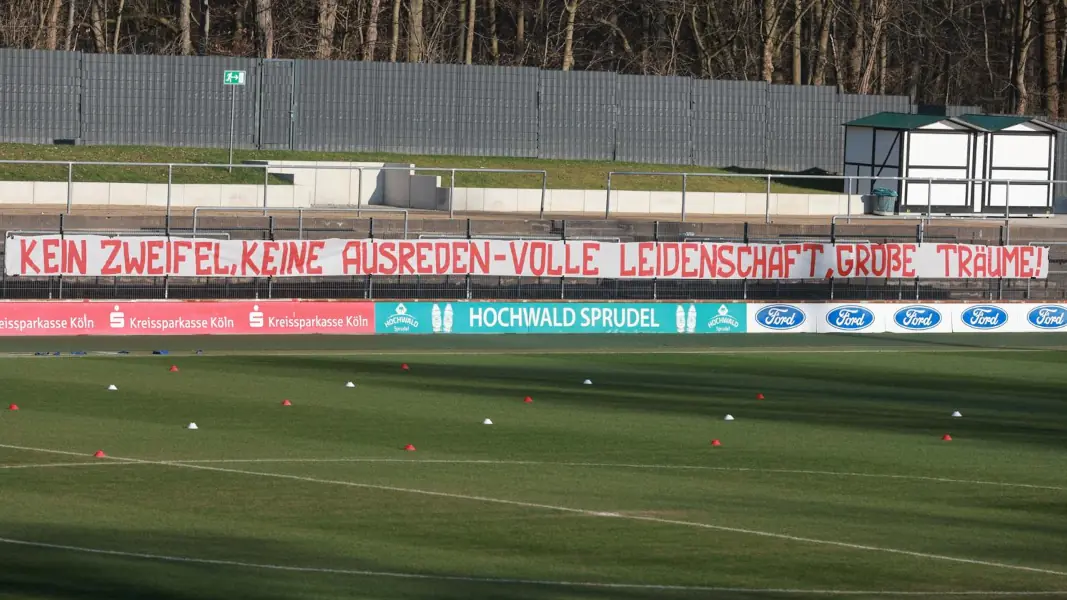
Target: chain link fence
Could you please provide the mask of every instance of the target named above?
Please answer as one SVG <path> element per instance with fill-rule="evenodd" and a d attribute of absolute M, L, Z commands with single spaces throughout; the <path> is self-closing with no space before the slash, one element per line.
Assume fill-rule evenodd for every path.
<path fill-rule="evenodd" d="M 127 300 L 146 299 L 292 299 L 473 300 L 602 300 L 901 301 L 1067 300 L 1067 241 L 1028 239 L 1024 229 L 1008 231 L 1007 226 L 976 228 L 961 227 L 885 226 L 867 224 L 785 225 L 737 223 L 703 227 L 698 224 L 585 221 L 507 221 L 487 219 L 423 219 L 324 217 L 303 219 L 269 216 L 206 217 L 195 225 L 196 237 L 260 240 L 315 239 L 454 239 L 477 238 L 630 241 L 690 241 L 767 243 L 818 242 L 937 242 L 999 245 L 1009 243 L 1049 246 L 1050 250 L 1050 276 L 1044 280 L 940 279 L 697 280 L 640 280 L 474 276 L 389 276 L 246 278 L 111 277 L 0 277 L 0 300 L 57 299 Z M 186 216 L 155 227 L 128 229 L 64 229 L 61 217 L 57 227 L 9 232 L 120 235 L 152 235 L 193 236 L 193 223 Z"/>

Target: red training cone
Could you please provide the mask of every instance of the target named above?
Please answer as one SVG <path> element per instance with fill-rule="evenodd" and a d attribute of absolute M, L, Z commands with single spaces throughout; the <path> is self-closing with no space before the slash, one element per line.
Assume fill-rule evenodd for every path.
<path fill-rule="evenodd" d="M 405 452 L 406 451 L 414 451 L 417 449 L 411 444 L 409 444 L 404 447 Z"/>
<path fill-rule="evenodd" d="M 952 441 L 952 439 L 950 435 L 949 434 L 945 434 L 942 438 L 943 441 Z"/>
<path fill-rule="evenodd" d="M 174 373 L 179 372 L 179 368 L 175 365 L 172 365 L 168 371 Z"/>
<path fill-rule="evenodd" d="M 759 392 L 756 396 L 756 399 L 759 400 L 763 400 L 765 399 L 764 394 L 760 393 Z"/>
<path fill-rule="evenodd" d="M 721 446 L 721 444 L 720 440 L 716 439 L 711 441 L 711 446 L 717 447 Z"/>
<path fill-rule="evenodd" d="M 286 399 L 281 402 L 282 406 L 292 406 L 292 404 L 290 400 Z"/>
<path fill-rule="evenodd" d="M 405 363 L 401 365 L 401 369 L 404 371 L 409 371 L 410 369 L 409 365 Z"/>
<path fill-rule="evenodd" d="M 532 403 L 533 401 L 532 397 L 528 396 L 527 395 L 524 399 L 524 403 Z"/>
<path fill-rule="evenodd" d="M 16 404 L 12 404 L 7 408 L 11 411 L 18 411 L 19 409 L 18 405 Z"/>
<path fill-rule="evenodd" d="M 99 450 L 94 453 L 94 457 L 97 458 L 102 458 L 106 457 L 106 456 L 104 452 L 105 451 Z"/>

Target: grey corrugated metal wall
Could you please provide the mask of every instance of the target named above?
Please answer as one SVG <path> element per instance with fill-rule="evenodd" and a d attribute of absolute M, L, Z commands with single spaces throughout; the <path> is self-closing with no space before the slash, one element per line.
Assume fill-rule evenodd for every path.
<path fill-rule="evenodd" d="M 0 53 L 0 141 L 42 143 L 68 139 L 88 144 L 133 144 L 223 148 L 228 144 L 231 94 L 235 92 L 235 144 L 247 148 L 599 160 L 788 171 L 816 169 L 841 171 L 843 122 L 880 111 L 915 112 L 907 97 L 844 95 L 829 87 L 771 85 L 761 82 L 710 81 L 676 77 L 649 77 L 597 72 L 557 72 L 528 68 L 201 57 L 103 55 L 2 49 Z M 221 85 L 223 70 L 246 70 L 247 85 L 234 88 Z M 947 115 L 977 112 L 976 107 L 947 107 Z M 1058 166 L 1067 165 L 1067 152 L 1060 151 Z"/>

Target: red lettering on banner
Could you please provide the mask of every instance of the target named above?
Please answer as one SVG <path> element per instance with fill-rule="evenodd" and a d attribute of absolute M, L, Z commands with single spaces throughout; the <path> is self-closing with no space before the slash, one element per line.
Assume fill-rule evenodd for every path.
<path fill-rule="evenodd" d="M 278 274 L 278 267 L 275 263 L 277 258 L 275 254 L 279 249 L 279 244 L 275 241 L 264 241 L 262 244 L 262 251 L 260 255 L 260 260 L 257 266 L 261 275 L 270 277 Z"/>
<path fill-rule="evenodd" d="M 973 253 L 972 249 L 966 246 L 959 246 L 959 262 L 958 260 L 960 277 L 972 277 L 972 263 Z"/>
<path fill-rule="evenodd" d="M 435 244 L 432 242 L 415 242 L 414 248 L 415 272 L 420 275 L 431 275 L 435 274 L 432 258 L 432 251 Z"/>
<path fill-rule="evenodd" d="M 741 246 L 736 249 L 737 267 L 737 273 L 741 278 L 746 279 L 753 278 L 753 272 L 754 270 L 751 265 L 751 261 L 746 261 L 746 257 L 751 257 L 753 253 L 753 246 Z"/>
<path fill-rule="evenodd" d="M 525 275 L 525 270 L 527 258 L 529 252 L 529 248 L 527 242 L 517 242 L 513 241 L 509 243 L 509 250 L 515 273 Z M 518 252 L 516 251 L 518 246 Z"/>
<path fill-rule="evenodd" d="M 564 251 L 564 273 L 571 276 L 580 275 L 582 272 L 581 252 L 575 250 L 575 245 L 566 243 L 563 245 Z M 579 248 L 585 244 L 578 244 Z M 572 258 L 572 253 L 575 255 Z"/>
<path fill-rule="evenodd" d="M 457 270 L 451 259 L 450 249 L 454 248 L 454 244 L 450 245 L 446 244 L 441 244 L 436 246 L 434 255 L 435 261 L 433 266 L 435 273 L 453 273 Z"/>
<path fill-rule="evenodd" d="M 973 266 L 974 276 L 977 278 L 986 278 L 989 274 L 989 260 L 990 256 L 986 250 L 979 248 L 974 252 L 973 261 Z"/>
<path fill-rule="evenodd" d="M 872 256 L 871 248 L 867 245 L 863 244 L 858 244 L 855 246 L 856 250 L 856 276 L 861 277 L 865 277 L 871 274 L 870 264 Z"/>
<path fill-rule="evenodd" d="M 903 257 L 902 262 L 902 268 L 901 272 L 903 277 L 914 278 L 916 275 L 913 264 L 914 253 L 917 251 L 918 245 L 909 243 L 902 245 L 902 253 Z"/>
<path fill-rule="evenodd" d="M 809 277 L 815 277 L 815 273 L 817 268 L 817 260 L 819 255 L 823 254 L 824 249 L 822 244 L 814 243 L 804 243 L 802 246 L 802 252 L 809 252 L 810 270 Z"/>
<path fill-rule="evenodd" d="M 714 259 L 708 271 L 713 278 L 731 278 L 736 274 L 740 275 L 737 261 L 735 261 L 732 255 L 731 246 L 719 245 L 714 245 Z"/>
<path fill-rule="evenodd" d="M 490 271 L 489 265 L 490 263 L 490 251 L 488 242 L 473 242 L 466 244 L 470 252 L 470 273 L 484 275 L 488 275 Z"/>
<path fill-rule="evenodd" d="M 956 277 L 957 270 L 953 268 L 955 259 L 957 258 L 959 246 L 952 244 L 938 244 L 935 248 L 936 252 L 944 256 L 944 277 Z"/>
<path fill-rule="evenodd" d="M 244 276 L 256 276 L 260 275 L 259 269 L 255 262 L 255 259 L 259 246 L 257 242 L 242 241 L 241 264 L 241 271 Z M 218 251 L 216 251 L 216 267 L 218 270 Z"/>
<path fill-rule="evenodd" d="M 73 240 L 67 239 L 64 254 L 63 272 L 69 274 L 85 274 L 87 269 L 87 244 L 86 240 Z"/>
<path fill-rule="evenodd" d="M 186 253 L 192 249 L 193 245 L 192 241 L 182 240 L 175 240 L 172 245 L 173 246 L 171 254 L 172 261 L 167 268 L 169 273 L 180 273 L 182 268 L 179 266 L 187 260 Z"/>
<path fill-rule="evenodd" d="M 640 242 L 638 245 L 638 266 L 637 271 L 639 276 L 646 277 L 655 277 L 656 243 L 652 242 Z"/>
<path fill-rule="evenodd" d="M 400 241 L 396 243 L 398 254 L 396 275 L 405 275 L 416 274 L 416 270 L 413 261 L 415 254 L 415 248 L 410 242 Z"/>
<path fill-rule="evenodd" d="M 471 266 L 468 261 L 470 253 L 470 245 L 466 242 L 454 242 L 450 245 L 451 249 L 451 254 L 450 258 L 452 266 L 451 267 L 453 273 L 460 274 L 469 274 Z"/>
<path fill-rule="evenodd" d="M 853 256 L 854 252 L 854 244 L 835 244 L 836 262 L 835 271 L 837 277 L 847 278 L 852 276 L 853 270 L 855 265 Z"/>
<path fill-rule="evenodd" d="M 236 273 L 237 265 L 233 265 L 229 268 L 223 265 L 221 260 L 222 248 L 221 244 L 217 242 L 212 243 L 213 257 L 213 268 L 216 275 L 227 274 L 231 274 Z"/>
<path fill-rule="evenodd" d="M 661 243 L 660 262 L 661 264 L 658 270 L 658 276 L 672 278 L 680 272 L 682 259 L 680 245 L 677 243 Z"/>
<path fill-rule="evenodd" d="M 101 269 L 101 276 L 108 276 L 117 275 L 122 273 L 122 269 L 118 261 L 118 257 L 123 245 L 123 241 L 116 239 L 106 239 L 101 241 L 101 249 L 109 251 Z"/>
<path fill-rule="evenodd" d="M 598 242 L 585 242 L 582 246 L 583 253 L 582 260 L 582 274 L 586 276 L 590 276 L 594 277 L 600 274 L 600 268 L 595 265 L 596 255 L 601 249 L 601 244 Z"/>
<path fill-rule="evenodd" d="M 42 243 L 43 258 L 42 262 L 43 266 L 43 272 L 46 274 L 59 274 L 61 266 L 57 252 L 57 250 L 61 251 L 61 246 L 59 238 L 47 238 Z"/>
<path fill-rule="evenodd" d="M 163 275 L 165 271 L 165 256 L 167 244 L 165 240 L 150 240 L 144 246 L 144 252 L 143 261 L 145 266 L 146 274 L 151 275 Z M 164 263 L 160 264 L 162 259 Z"/>
<path fill-rule="evenodd" d="M 802 252 L 803 246 L 799 244 L 784 244 L 784 262 L 783 271 L 781 278 L 786 279 L 790 279 L 793 268 L 796 264 L 798 255 Z"/>
<path fill-rule="evenodd" d="M 122 242 L 123 260 L 123 267 L 122 274 L 131 275 L 135 274 L 139 275 L 143 274 L 146 264 L 146 243 L 142 242 L 137 246 L 138 252 L 132 252 L 133 244 L 126 242 Z"/>
<path fill-rule="evenodd" d="M 566 255 L 562 264 L 558 261 L 558 257 L 556 251 L 558 245 L 551 243 L 546 243 L 546 273 L 551 276 L 562 276 L 566 265 Z"/>
<path fill-rule="evenodd" d="M 40 273 L 42 271 L 33 260 L 33 253 L 37 245 L 35 240 L 20 239 L 20 274 L 30 274 L 28 270 L 32 270 L 34 274 Z"/>
<path fill-rule="evenodd" d="M 1030 274 L 1030 277 L 1039 278 L 1043 276 L 1042 271 L 1042 266 L 1046 261 L 1045 253 L 1046 251 L 1044 247 L 1037 247 L 1037 261 L 1035 267 Z"/>
<path fill-rule="evenodd" d="M 619 267 L 620 277 L 625 278 L 634 277 L 636 274 L 636 268 L 628 265 L 627 261 L 626 250 L 628 246 L 622 243 L 619 247 L 620 252 L 619 253 L 620 262 Z"/>
<path fill-rule="evenodd" d="M 535 241 L 529 243 L 530 247 L 529 254 L 530 268 L 533 275 L 538 276 L 542 276 L 546 270 L 546 259 L 547 261 L 545 246 L 544 242 Z"/>
<path fill-rule="evenodd" d="M 193 243 L 195 259 L 195 271 L 197 276 L 206 276 L 211 275 L 212 271 L 209 263 L 211 250 L 214 245 L 212 242 L 207 242 L 197 241 Z"/>
<path fill-rule="evenodd" d="M 362 254 L 360 250 L 361 242 L 347 242 L 341 252 L 341 267 L 342 271 L 345 275 L 356 274 L 360 274 L 360 261 Z M 352 272 L 352 267 L 355 267 L 356 273 Z"/>
<path fill-rule="evenodd" d="M 1020 261 L 1016 263 L 1015 273 L 1017 277 L 1024 278 L 1030 278 L 1034 277 L 1035 269 L 1031 266 L 1035 253 L 1035 248 L 1031 246 L 1025 246 L 1020 248 Z"/>
<path fill-rule="evenodd" d="M 325 248 L 325 242 L 320 240 L 314 240 L 307 243 L 307 258 L 305 264 L 306 273 L 309 275 L 322 275 L 323 269 L 319 261 L 320 257 L 319 253 Z"/>
<path fill-rule="evenodd" d="M 381 242 L 383 243 L 372 244 L 372 248 L 377 248 L 377 254 L 374 261 L 375 269 L 374 273 L 386 275 L 393 275 L 398 274 L 400 263 L 398 257 L 398 248 L 396 242 Z"/>

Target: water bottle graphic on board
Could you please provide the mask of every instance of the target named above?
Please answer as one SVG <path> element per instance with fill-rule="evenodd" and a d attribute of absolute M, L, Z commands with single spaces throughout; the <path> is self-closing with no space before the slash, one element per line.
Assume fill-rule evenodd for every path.
<path fill-rule="evenodd" d="M 431 320 L 432 330 L 435 334 L 441 332 L 442 326 L 442 313 L 440 308 L 438 304 L 433 304 L 431 312 Z"/>
<path fill-rule="evenodd" d="M 443 326 L 443 333 L 451 333 L 453 328 L 453 318 L 454 320 L 453 308 L 451 304 L 446 304 L 444 311 Z"/>
<path fill-rule="evenodd" d="M 683 305 L 678 305 L 676 309 L 676 327 L 677 333 L 684 333 L 686 325 L 686 319 L 685 310 Z"/>
<path fill-rule="evenodd" d="M 686 333 L 694 333 L 696 328 L 696 323 L 697 313 L 696 308 L 694 303 L 689 306 L 688 313 L 686 323 Z"/>

